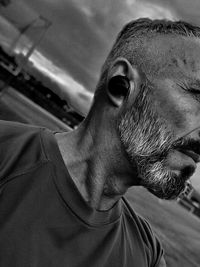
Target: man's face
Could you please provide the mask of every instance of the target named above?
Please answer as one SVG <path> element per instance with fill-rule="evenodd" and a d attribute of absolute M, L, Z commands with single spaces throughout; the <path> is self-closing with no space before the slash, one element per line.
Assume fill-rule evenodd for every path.
<path fill-rule="evenodd" d="M 177 197 L 185 187 L 185 181 L 195 172 L 196 164 L 199 160 L 200 148 L 200 40 L 167 36 L 159 39 L 154 46 L 151 55 L 153 58 L 152 69 L 158 67 L 154 65 L 159 63 L 159 75 L 148 78 L 149 82 L 142 88 L 133 103 L 129 104 L 122 114 L 118 123 L 118 128 L 122 144 L 125 148 L 130 162 L 137 165 L 140 184 L 157 196 L 161 198 L 170 199 Z M 159 56 L 157 61 L 155 61 L 154 52 Z M 161 58 L 164 54 L 167 58 Z"/>

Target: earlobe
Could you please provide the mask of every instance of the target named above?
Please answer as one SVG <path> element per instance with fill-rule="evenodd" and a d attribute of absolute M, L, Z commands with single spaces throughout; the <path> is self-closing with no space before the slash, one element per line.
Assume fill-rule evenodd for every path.
<path fill-rule="evenodd" d="M 122 106 L 121 105 L 126 97 L 129 95 L 130 86 L 130 82 L 128 78 L 126 76 L 116 75 L 109 80 L 107 87 L 107 93 L 109 98 L 116 107 Z"/>

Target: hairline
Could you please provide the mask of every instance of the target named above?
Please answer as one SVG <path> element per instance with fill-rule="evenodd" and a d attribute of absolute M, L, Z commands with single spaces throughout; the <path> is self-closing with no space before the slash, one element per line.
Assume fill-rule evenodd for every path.
<path fill-rule="evenodd" d="M 145 63 L 144 56 L 140 56 L 147 51 L 147 46 L 148 41 L 154 42 L 157 37 L 162 36 L 182 37 L 189 38 L 193 37 L 200 38 L 200 28 L 183 21 L 176 21 L 156 20 L 152 20 L 144 18 L 132 21 L 125 25 L 118 35 L 102 67 L 100 77 L 95 94 L 95 98 L 99 93 L 104 91 L 102 87 L 104 87 L 106 82 L 108 71 L 112 63 L 119 57 L 123 57 L 127 59 L 132 65 L 138 66 L 142 68 Z M 175 28 L 174 30 L 163 31 L 159 30 L 155 30 L 152 25 L 151 29 L 148 23 L 154 23 L 159 28 L 160 23 L 164 27 L 167 23 Z M 136 23 L 136 30 L 131 29 L 130 25 Z M 140 26 L 137 29 L 137 22 Z M 145 25 L 140 25 L 142 22 Z M 131 31 L 134 33 L 131 36 Z M 134 44 L 134 49 L 132 48 Z M 177 26 L 177 28 L 174 27 Z"/>

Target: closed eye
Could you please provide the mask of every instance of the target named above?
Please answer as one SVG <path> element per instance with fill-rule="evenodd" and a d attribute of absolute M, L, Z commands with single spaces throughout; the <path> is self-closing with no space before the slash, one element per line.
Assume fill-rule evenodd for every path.
<path fill-rule="evenodd" d="M 198 97 L 198 101 L 199 100 L 200 92 L 200 83 L 199 86 L 195 87 L 197 86 L 194 87 L 190 85 L 190 87 L 187 83 L 183 82 L 182 83 L 178 83 L 179 87 L 183 89 L 186 93 L 189 93 L 193 95 L 194 96 Z"/>
<path fill-rule="evenodd" d="M 198 89 L 191 88 L 189 89 L 188 90 L 188 91 L 194 94 L 200 94 L 200 90 Z"/>
<path fill-rule="evenodd" d="M 196 100 L 200 102 L 200 90 L 198 86 L 198 89 L 187 85 L 188 84 L 184 83 L 182 84 L 178 84 L 185 92 L 191 94 Z"/>
<path fill-rule="evenodd" d="M 189 88 L 188 91 L 188 93 L 192 94 L 193 97 L 199 102 L 200 102 L 200 90 L 198 89 L 193 88 Z"/>

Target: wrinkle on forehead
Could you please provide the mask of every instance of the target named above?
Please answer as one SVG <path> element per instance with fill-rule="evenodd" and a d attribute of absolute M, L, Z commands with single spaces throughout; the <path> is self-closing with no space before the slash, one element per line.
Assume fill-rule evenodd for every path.
<path fill-rule="evenodd" d="M 186 74 L 193 75 L 193 73 L 200 72 L 200 39 L 193 37 L 189 37 L 166 35 L 168 36 L 157 36 L 146 42 L 145 49 L 143 49 L 143 53 L 145 51 L 145 55 L 143 54 L 143 56 L 145 63 L 143 66 L 143 69 L 147 76 L 156 77 L 174 77 L 181 74 L 183 75 Z"/>

